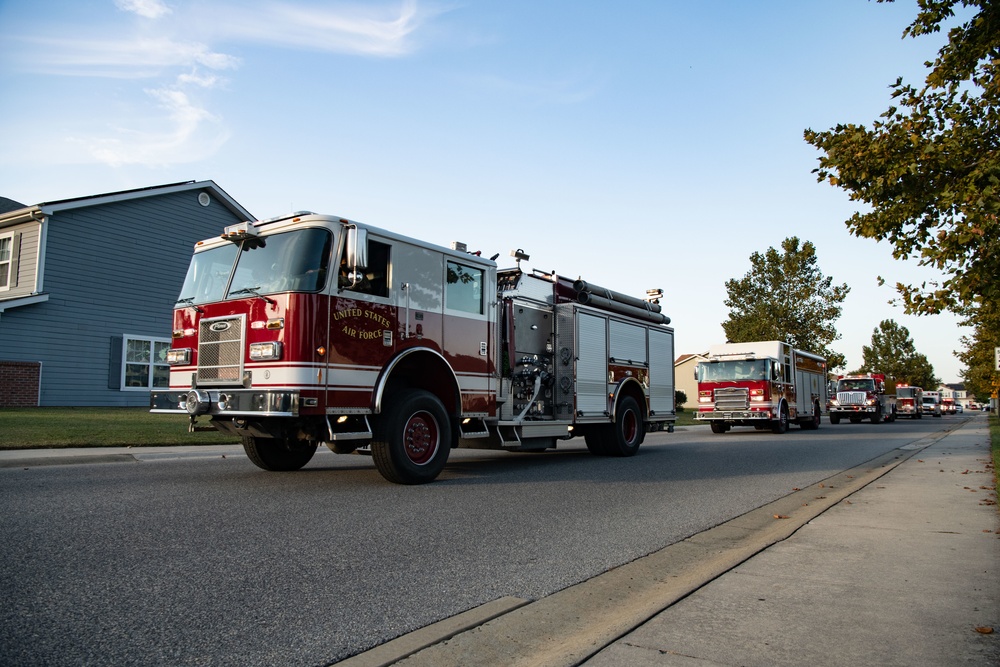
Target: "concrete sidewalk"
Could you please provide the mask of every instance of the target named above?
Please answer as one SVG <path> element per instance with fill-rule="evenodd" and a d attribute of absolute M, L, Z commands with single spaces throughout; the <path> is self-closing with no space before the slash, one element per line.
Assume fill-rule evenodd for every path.
<path fill-rule="evenodd" d="M 713 665 L 822 666 L 895 665 L 903 666 L 1000 665 L 1000 518 L 996 506 L 986 418 L 976 418 L 814 519 L 789 538 L 770 547 L 670 607 L 584 662 L 589 667 L 709 667 Z"/>

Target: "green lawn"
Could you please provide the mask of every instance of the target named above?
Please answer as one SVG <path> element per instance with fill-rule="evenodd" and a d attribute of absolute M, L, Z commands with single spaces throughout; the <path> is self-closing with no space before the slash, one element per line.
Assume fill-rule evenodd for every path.
<path fill-rule="evenodd" d="M 145 408 L 47 408 L 12 408 L 0 409 L 0 449 L 18 449 L 60 447 L 152 446 L 199 445 L 238 443 L 238 438 L 212 431 L 188 433 L 188 416 L 152 414 Z"/>
<path fill-rule="evenodd" d="M 1000 496 L 1000 418 L 993 412 L 989 418 L 991 438 L 992 456 L 995 487 L 999 498 Z"/>
<path fill-rule="evenodd" d="M 14 408 L 0 409 L 0 449 L 20 449 L 62 447 L 159 446 L 226 444 L 239 444 L 239 438 L 212 431 L 187 433 L 188 417 L 183 415 L 150 414 L 146 408 L 48 408 Z M 695 425 L 692 411 L 679 412 L 676 426 Z M 207 420 L 203 418 L 198 424 L 207 426 Z"/>

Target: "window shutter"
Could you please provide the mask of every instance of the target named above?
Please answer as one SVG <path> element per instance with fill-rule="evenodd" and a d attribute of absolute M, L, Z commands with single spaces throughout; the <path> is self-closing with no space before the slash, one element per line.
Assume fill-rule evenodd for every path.
<path fill-rule="evenodd" d="M 18 283 L 19 267 L 19 259 L 22 233 L 17 233 L 13 236 L 11 260 L 11 272 L 9 284 L 10 288 L 17 287 Z"/>
<path fill-rule="evenodd" d="M 108 381 L 108 388 L 114 390 L 121 390 L 122 360 L 123 336 L 112 336 L 110 340 L 110 358 Z"/>

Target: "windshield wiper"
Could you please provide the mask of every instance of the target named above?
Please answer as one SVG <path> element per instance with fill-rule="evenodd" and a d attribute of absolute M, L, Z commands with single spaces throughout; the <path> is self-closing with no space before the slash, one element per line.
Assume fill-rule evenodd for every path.
<path fill-rule="evenodd" d="M 186 298 L 178 299 L 175 303 L 175 305 L 189 305 L 195 309 L 199 313 L 204 313 L 204 310 L 194 303 L 194 297 L 188 297 Z"/>
<path fill-rule="evenodd" d="M 227 296 L 229 297 L 233 296 L 251 294 L 263 300 L 269 304 L 276 304 L 276 301 L 268 297 L 263 295 L 259 292 L 260 286 L 248 287 L 229 292 Z"/>

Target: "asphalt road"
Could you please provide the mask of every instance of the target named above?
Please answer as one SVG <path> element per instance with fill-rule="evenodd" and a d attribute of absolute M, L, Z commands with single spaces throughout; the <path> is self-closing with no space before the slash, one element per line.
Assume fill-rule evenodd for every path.
<path fill-rule="evenodd" d="M 556 452 L 524 454 L 459 450 L 436 483 L 406 488 L 384 482 L 368 457 L 320 452 L 303 471 L 267 474 L 242 456 L 147 459 L 141 461 L 0 469 L 0 665 L 327 665 L 423 626 L 503 596 L 536 599 L 654 551 L 960 421 L 960 416 L 876 425 L 843 423 L 811 432 L 793 428 L 783 436 L 741 428 L 717 436 L 701 426 L 648 436 L 636 458 L 599 459 L 573 440 Z"/>

